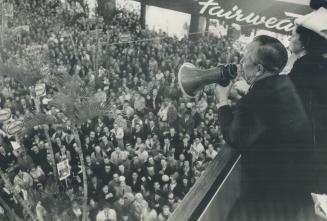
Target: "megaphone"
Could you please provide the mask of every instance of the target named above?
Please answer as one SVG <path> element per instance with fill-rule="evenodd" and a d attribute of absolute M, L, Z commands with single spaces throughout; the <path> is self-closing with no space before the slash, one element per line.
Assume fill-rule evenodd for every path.
<path fill-rule="evenodd" d="M 198 91 L 208 84 L 216 83 L 226 87 L 230 82 L 232 80 L 236 78 L 238 70 L 240 69 L 239 65 L 233 64 L 220 65 L 216 67 L 211 69 L 203 70 L 196 68 L 193 64 L 189 63 L 184 63 L 179 70 L 178 75 L 178 83 L 184 95 L 190 98 L 194 97 Z"/>

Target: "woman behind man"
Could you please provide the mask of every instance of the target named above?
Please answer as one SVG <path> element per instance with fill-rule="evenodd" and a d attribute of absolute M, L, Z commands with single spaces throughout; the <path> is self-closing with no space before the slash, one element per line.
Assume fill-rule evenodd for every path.
<path fill-rule="evenodd" d="M 305 108 L 310 120 L 311 125 L 311 141 L 314 147 L 316 153 L 316 159 L 318 163 L 315 165 L 319 171 L 317 172 L 324 172 L 320 169 L 326 169 L 327 157 L 327 95 L 326 91 L 327 79 L 327 26 L 327 9 L 321 8 L 315 12 L 317 15 L 314 20 L 308 15 L 295 21 L 298 25 L 291 38 L 290 47 L 293 52 L 297 55 L 297 59 L 294 64 L 289 74 L 303 102 Z M 317 25 L 322 27 L 319 32 L 313 27 Z M 327 192 L 327 189 L 321 191 Z"/>
<path fill-rule="evenodd" d="M 295 61 L 289 73 L 289 75 L 295 86 L 301 98 L 310 121 L 310 130 L 311 143 L 314 151 L 314 155 L 312 165 L 315 172 L 314 177 L 315 181 L 312 192 L 327 193 L 327 106 L 327 95 L 326 91 L 327 81 L 327 9 L 322 7 L 316 11 L 299 18 L 295 22 L 297 26 L 292 35 L 290 44 L 290 48 L 295 58 Z M 315 211 L 317 215 L 327 220 L 327 214 L 322 214 L 318 204 L 315 202 Z"/>

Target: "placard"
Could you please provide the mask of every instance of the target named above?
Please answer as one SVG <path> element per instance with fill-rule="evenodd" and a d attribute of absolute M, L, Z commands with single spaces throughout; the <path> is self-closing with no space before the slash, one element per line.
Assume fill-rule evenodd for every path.
<path fill-rule="evenodd" d="M 121 34 L 120 35 L 120 42 L 127 42 L 131 40 L 131 36 L 130 33 L 123 33 Z"/>
<path fill-rule="evenodd" d="M 13 29 L 12 30 L 12 31 L 14 34 L 18 34 L 22 32 L 29 32 L 30 31 L 30 27 L 28 25 L 24 25 L 22 26 L 18 26 Z"/>
<path fill-rule="evenodd" d="M 18 142 L 14 141 L 10 141 L 10 142 L 12 146 L 14 151 L 16 151 L 20 149 L 21 147 L 21 146 Z"/>
<path fill-rule="evenodd" d="M 26 48 L 26 53 L 29 55 L 35 55 L 41 53 L 41 51 L 45 48 L 44 45 L 33 45 Z"/>
<path fill-rule="evenodd" d="M 15 121 L 13 121 L 6 123 L 6 130 L 9 135 L 14 135 L 21 131 L 22 130 L 24 126 L 24 122 L 19 120 Z"/>
<path fill-rule="evenodd" d="M 8 17 L 13 17 L 13 4 L 9 3 L 4 3 L 3 5 L 4 15 Z"/>
<path fill-rule="evenodd" d="M 36 84 L 35 88 L 35 92 L 36 96 L 41 97 L 46 95 L 46 85 L 43 83 L 39 83 L 41 84 Z"/>
<path fill-rule="evenodd" d="M 0 112 L 0 122 L 3 122 L 9 120 L 11 117 L 11 110 L 8 108 L 4 109 L 1 109 Z"/>
<path fill-rule="evenodd" d="M 59 179 L 60 181 L 68 178 L 71 174 L 70 167 L 68 159 L 67 159 L 63 161 L 61 161 L 61 162 L 57 164 L 57 168 Z"/>

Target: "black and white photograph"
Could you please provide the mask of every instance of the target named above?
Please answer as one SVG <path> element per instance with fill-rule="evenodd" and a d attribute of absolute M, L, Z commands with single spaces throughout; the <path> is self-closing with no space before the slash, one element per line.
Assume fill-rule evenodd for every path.
<path fill-rule="evenodd" d="M 0 0 L 0 221 L 327 221 L 327 0 Z"/>

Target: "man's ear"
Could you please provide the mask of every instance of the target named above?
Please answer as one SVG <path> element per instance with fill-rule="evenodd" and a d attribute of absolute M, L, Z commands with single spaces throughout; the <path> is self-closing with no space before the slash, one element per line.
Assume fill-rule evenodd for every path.
<path fill-rule="evenodd" d="M 262 72 L 263 74 L 264 68 L 262 64 L 258 64 L 257 66 L 258 70 L 256 74 L 256 76 L 260 75 Z"/>

